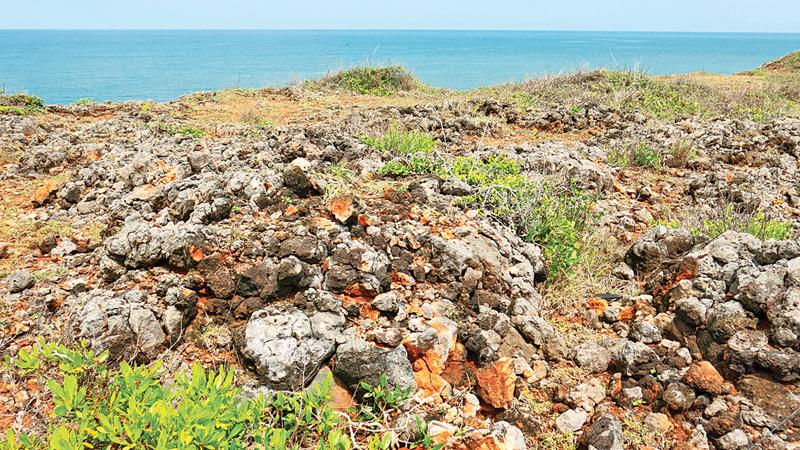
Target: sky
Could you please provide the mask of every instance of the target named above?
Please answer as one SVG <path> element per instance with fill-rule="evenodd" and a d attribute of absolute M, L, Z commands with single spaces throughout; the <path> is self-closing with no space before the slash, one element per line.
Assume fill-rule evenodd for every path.
<path fill-rule="evenodd" d="M 793 32 L 800 32 L 800 0 L 505 0 L 283 0 L 279 1 L 245 0 L 0 0 L 0 29 L 522 29 L 545 30 L 654 31 Z"/>

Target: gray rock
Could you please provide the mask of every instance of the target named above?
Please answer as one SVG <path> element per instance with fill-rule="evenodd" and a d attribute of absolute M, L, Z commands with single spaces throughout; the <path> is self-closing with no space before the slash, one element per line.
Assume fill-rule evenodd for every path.
<path fill-rule="evenodd" d="M 6 286 L 10 293 L 16 293 L 21 292 L 34 286 L 35 282 L 33 274 L 27 270 L 19 270 L 8 276 L 5 281 Z"/>
<path fill-rule="evenodd" d="M 303 158 L 297 158 L 284 168 L 283 176 L 284 184 L 297 194 L 303 196 L 316 192 L 317 188 L 316 182 L 311 177 L 311 163 L 307 160 Z"/>
<path fill-rule="evenodd" d="M 749 438 L 743 430 L 739 429 L 735 429 L 721 437 L 716 441 L 717 447 L 721 450 L 737 450 L 745 447 L 750 444 Z"/>
<path fill-rule="evenodd" d="M 490 434 L 499 445 L 500 448 L 506 450 L 527 450 L 527 446 L 524 434 L 519 428 L 505 421 L 500 421 L 493 424 Z"/>
<path fill-rule="evenodd" d="M 703 325 L 705 323 L 707 310 L 706 306 L 698 299 L 693 297 L 677 300 L 675 303 L 675 308 L 676 314 L 680 319 L 689 324 L 696 327 Z"/>
<path fill-rule="evenodd" d="M 693 388 L 681 382 L 673 382 L 668 385 L 663 394 L 663 398 L 669 408 L 676 411 L 684 411 L 690 409 L 696 397 L 696 395 Z"/>
<path fill-rule="evenodd" d="M 555 424 L 559 431 L 563 433 L 571 433 L 580 430 L 586 422 L 588 418 L 588 414 L 582 409 L 569 409 L 563 413 L 556 419 Z"/>
<path fill-rule="evenodd" d="M 577 365 L 588 372 L 594 373 L 598 373 L 606 371 L 611 361 L 611 352 L 607 349 L 599 345 L 592 341 L 587 341 L 578 345 L 575 349 L 575 354 L 574 359 Z"/>
<path fill-rule="evenodd" d="M 658 327 L 654 324 L 650 322 L 636 322 L 633 326 L 631 331 L 628 336 L 629 339 L 642 342 L 646 344 L 652 344 L 660 342 L 662 339 L 661 333 Z"/>
<path fill-rule="evenodd" d="M 201 229 L 197 225 L 181 224 L 173 226 L 160 227 L 153 227 L 141 222 L 136 221 L 125 225 L 119 233 L 106 241 L 105 248 L 108 255 L 130 268 L 145 268 L 165 264 L 178 268 L 185 268 L 193 266 L 193 260 L 189 252 L 190 244 L 201 248 L 204 239 Z"/>
<path fill-rule="evenodd" d="M 312 320 L 304 313 L 298 309 L 273 306 L 253 313 L 245 329 L 240 351 L 252 363 L 264 383 L 272 389 L 286 390 L 301 389 L 314 377 L 319 369 L 335 351 L 335 342 L 314 327 Z"/>
<path fill-rule="evenodd" d="M 373 300 L 371 305 L 380 311 L 390 313 L 397 313 L 399 309 L 400 305 L 400 301 L 397 294 L 392 291 L 384 293 L 377 295 Z"/>
<path fill-rule="evenodd" d="M 465 196 L 470 194 L 472 190 L 470 186 L 465 182 L 461 180 L 455 179 L 449 179 L 442 184 L 441 189 L 442 194 L 456 196 Z"/>
<path fill-rule="evenodd" d="M 660 361 L 655 351 L 643 343 L 624 339 L 611 349 L 612 356 L 611 365 L 613 369 L 621 373 L 625 376 L 640 376 L 648 374 Z"/>
<path fill-rule="evenodd" d="M 568 354 L 568 349 L 564 337 L 551 325 L 541 318 L 536 316 L 513 316 L 512 322 L 520 333 L 530 342 L 543 350 L 546 356 L 551 359 L 559 359 L 564 357 Z"/>
<path fill-rule="evenodd" d="M 318 239 L 312 236 L 295 236 L 281 242 L 279 252 L 279 256 L 283 257 L 292 255 L 307 263 L 320 263 L 327 255 L 327 248 Z"/>
<path fill-rule="evenodd" d="M 613 416 L 609 414 L 604 414 L 597 418 L 585 433 L 581 436 L 580 441 L 583 447 L 593 448 L 597 450 L 624 450 L 624 437 L 622 427 L 619 421 Z"/>
<path fill-rule="evenodd" d="M 334 374 L 344 381 L 353 392 L 364 393 L 359 384 L 363 381 L 373 386 L 378 385 L 381 375 L 385 375 L 390 389 L 396 387 L 416 389 L 416 380 L 404 346 L 400 346 L 391 350 L 376 347 L 362 340 L 353 340 L 340 345 L 337 350 L 333 367 Z"/>
<path fill-rule="evenodd" d="M 707 328 L 711 334 L 718 343 L 726 343 L 737 331 L 755 327 L 755 320 L 747 314 L 740 303 L 733 301 L 715 304 L 708 312 L 708 321 Z"/>
<path fill-rule="evenodd" d="M 147 354 L 152 354 L 165 343 L 166 336 L 159 322 L 151 310 L 139 307 L 133 307 L 130 311 L 128 321 L 133 332 L 137 338 L 137 343 L 141 351 Z"/>

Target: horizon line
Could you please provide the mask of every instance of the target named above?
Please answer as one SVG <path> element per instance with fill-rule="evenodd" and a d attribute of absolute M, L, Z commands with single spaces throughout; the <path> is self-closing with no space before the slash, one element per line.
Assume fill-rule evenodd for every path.
<path fill-rule="evenodd" d="M 5 31 L 244 31 L 335 31 L 340 32 L 355 31 L 369 31 L 373 32 L 390 31 L 400 31 L 417 32 L 421 31 L 434 32 L 473 31 L 496 32 L 572 32 L 595 33 L 672 33 L 677 34 L 686 33 L 721 34 L 800 34 L 800 31 L 731 31 L 721 30 L 709 31 L 687 30 L 639 30 L 563 29 L 513 28 L 313 28 L 191 28 L 75 28 L 0 28 L 0 32 Z"/>

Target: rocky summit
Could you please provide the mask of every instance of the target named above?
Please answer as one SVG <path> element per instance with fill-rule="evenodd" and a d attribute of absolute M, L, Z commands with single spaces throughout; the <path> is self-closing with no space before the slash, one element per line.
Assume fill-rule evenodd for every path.
<path fill-rule="evenodd" d="M 312 390 L 324 377 L 333 380 L 332 404 L 352 420 L 349 436 L 364 449 L 352 410 L 372 404 L 364 423 L 382 422 L 390 447 L 473 449 L 793 449 L 800 443 L 800 128 L 797 74 L 771 72 L 768 66 L 748 74 L 651 77 L 633 72 L 589 72 L 464 92 L 433 89 L 405 77 L 403 85 L 351 91 L 339 83 L 368 69 L 290 88 L 199 93 L 170 102 L 83 103 L 73 106 L 15 106 L 0 111 L 0 349 L 7 360 L 0 373 L 0 428 L 40 437 L 52 432 L 60 391 L 31 375 L 30 349 L 53 342 L 104 352 L 109 369 L 162 362 L 165 377 L 179 379 L 195 362 L 206 368 L 233 367 L 242 397 Z"/>

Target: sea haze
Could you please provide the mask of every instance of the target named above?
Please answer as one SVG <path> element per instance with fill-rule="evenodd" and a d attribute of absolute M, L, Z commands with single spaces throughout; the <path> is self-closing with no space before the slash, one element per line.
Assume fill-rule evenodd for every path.
<path fill-rule="evenodd" d="M 640 68 L 654 74 L 680 73 L 699 71 L 730 73 L 746 70 L 800 48 L 800 34 L 501 31 L 129 31 L 32 31 L 0 30 L 0 83 L 8 93 L 25 92 L 41 96 L 47 103 L 69 103 L 82 98 L 92 98 L 99 101 L 141 99 L 169 100 L 194 91 L 239 87 L 282 86 L 351 65 L 396 63 L 404 65 L 423 81 L 432 85 L 457 89 L 465 89 L 583 68 Z"/>

